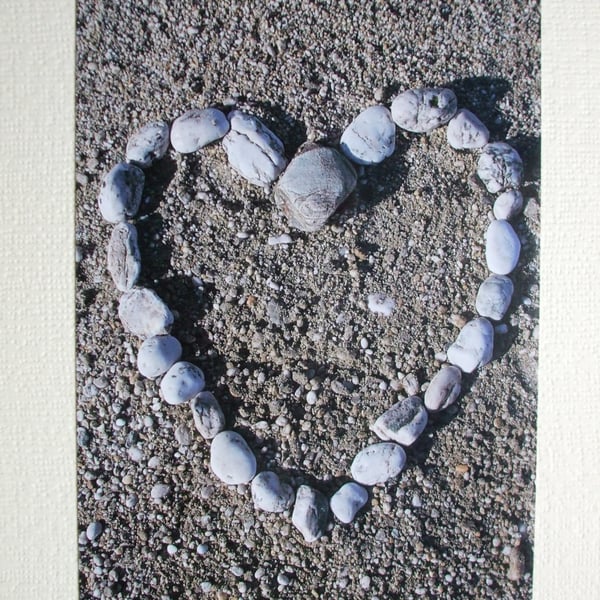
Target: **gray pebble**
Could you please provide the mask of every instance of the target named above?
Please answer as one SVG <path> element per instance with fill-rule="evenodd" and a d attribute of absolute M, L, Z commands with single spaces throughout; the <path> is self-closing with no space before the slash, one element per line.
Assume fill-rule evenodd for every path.
<path fill-rule="evenodd" d="M 217 109 L 213 108 L 205 109 L 192 109 L 186 112 L 174 121 L 171 128 L 171 144 L 176 151 L 182 153 L 191 153 L 223 137 L 230 130 L 230 125 L 228 120 L 224 113 Z"/>
<path fill-rule="evenodd" d="M 189 401 L 203 390 L 205 385 L 205 378 L 201 369 L 191 363 L 184 361 L 180 361 L 172 365 L 161 380 L 160 387 L 160 391 L 163 398 L 168 404 L 175 405 L 181 404 Z"/>
<path fill-rule="evenodd" d="M 156 500 L 162 499 L 170 493 L 171 489 L 169 485 L 165 484 L 158 483 L 153 486 L 150 493 L 151 497 Z"/>
<path fill-rule="evenodd" d="M 485 254 L 488 268 L 492 273 L 500 275 L 506 275 L 513 271 L 517 265 L 519 259 L 521 246 L 520 241 L 516 233 L 510 224 L 504 220 L 494 220 L 489 226 L 485 234 L 486 242 Z"/>
<path fill-rule="evenodd" d="M 497 193 L 508 189 L 517 188 L 521 185 L 521 181 L 523 173 L 523 163 L 517 151 L 504 142 L 496 142 L 485 145 L 478 161 L 477 174 L 490 193 Z"/>
<path fill-rule="evenodd" d="M 195 426 L 201 435 L 206 439 L 212 439 L 225 428 L 225 418 L 222 410 L 214 395 L 210 392 L 201 392 L 191 399 L 190 404 Z"/>
<path fill-rule="evenodd" d="M 511 279 L 504 275 L 497 275 L 493 274 L 482 282 L 477 294 L 476 301 L 476 310 L 480 316 L 499 321 L 503 318 L 510 305 L 514 290 L 514 285 Z"/>
<path fill-rule="evenodd" d="M 350 162 L 338 151 L 329 147 L 321 147 L 314 144 L 307 144 L 292 161 L 279 180 L 274 191 L 275 202 L 288 219 L 291 226 L 304 231 L 311 232 L 320 229 L 355 188 L 357 180 L 355 171 Z"/>
<path fill-rule="evenodd" d="M 134 225 L 122 222 L 115 225 L 111 235 L 107 249 L 107 264 L 109 272 L 117 289 L 124 292 L 130 290 L 136 283 L 141 271 L 141 259 L 138 244 L 137 231 Z"/>
<path fill-rule="evenodd" d="M 448 349 L 447 353 L 448 361 L 454 365 L 458 366 L 464 373 L 471 373 L 477 368 L 485 365 L 491 360 L 493 352 L 493 340 L 494 332 L 491 324 L 486 318 L 477 318 L 467 323 L 461 330 L 456 340 Z"/>
<path fill-rule="evenodd" d="M 89 524 L 86 530 L 86 536 L 89 541 L 93 541 L 97 539 L 101 534 L 103 530 L 102 524 L 98 521 L 94 521 Z"/>
<path fill-rule="evenodd" d="M 296 492 L 296 499 L 292 515 L 292 522 L 297 529 L 301 532 L 306 542 L 310 543 L 315 541 L 325 534 L 329 512 L 329 504 L 326 497 L 319 491 L 306 485 L 301 485 Z"/>
<path fill-rule="evenodd" d="M 171 367 L 180 357 L 182 352 L 182 348 L 180 342 L 174 337 L 170 335 L 156 335 L 145 340 L 142 344 L 138 352 L 137 363 L 138 370 L 144 377 L 151 378 L 157 377 L 167 372 Z"/>
<path fill-rule="evenodd" d="M 489 131 L 485 125 L 480 121 L 478 117 L 471 112 L 465 109 L 460 109 L 453 118 L 449 121 L 447 129 L 447 137 L 449 145 L 455 149 L 472 149 L 484 147 L 488 142 L 489 136 Z"/>
<path fill-rule="evenodd" d="M 384 106 L 378 105 L 369 107 L 361 112 L 344 131 L 340 140 L 340 148 L 346 157 L 358 164 L 365 165 L 377 164 L 393 154 L 395 147 L 395 139 L 396 129 L 389 110 Z"/>
<path fill-rule="evenodd" d="M 252 496 L 255 508 L 268 512 L 282 512 L 288 509 L 292 504 L 294 500 L 294 492 L 290 485 L 281 482 L 277 474 L 270 471 L 263 471 L 252 480 L 251 489 Z"/>
<path fill-rule="evenodd" d="M 244 439 L 238 433 L 231 431 L 223 431 L 216 435 L 212 441 L 210 451 L 210 465 L 213 472 L 220 480 L 229 485 L 236 485 L 250 482 L 256 473 L 256 458 Z"/>
<path fill-rule="evenodd" d="M 392 440 L 404 446 L 409 446 L 413 444 L 426 427 L 428 419 L 428 414 L 421 400 L 418 396 L 411 396 L 398 402 L 380 416 L 371 427 L 372 431 L 383 440 Z"/>
<path fill-rule="evenodd" d="M 416 133 L 426 133 L 448 122 L 455 115 L 457 108 L 457 100 L 453 91 L 445 88 L 422 88 L 405 91 L 395 98 L 391 106 L 391 112 L 394 122 L 402 129 Z"/>
<path fill-rule="evenodd" d="M 347 524 L 353 521 L 357 512 L 368 502 L 368 493 L 366 489 L 354 482 L 348 482 L 342 486 L 330 499 L 330 507 L 335 516 L 342 522 Z"/>
<path fill-rule="evenodd" d="M 170 310 L 154 291 L 147 288 L 136 288 L 124 293 L 119 302 L 118 314 L 126 331 L 142 338 L 146 338 L 156 335 L 168 334 L 174 319 Z"/>
<path fill-rule="evenodd" d="M 127 143 L 126 152 L 126 160 L 143 168 L 149 167 L 154 161 L 163 157 L 168 149 L 169 141 L 169 126 L 163 122 L 153 122 L 144 126 L 133 134 Z"/>
<path fill-rule="evenodd" d="M 174 435 L 177 442 L 182 446 L 189 446 L 191 440 L 191 436 L 189 428 L 184 424 L 182 424 L 176 428 Z"/>
<path fill-rule="evenodd" d="M 434 377 L 429 384 L 424 396 L 424 403 L 426 408 L 432 412 L 437 412 L 445 409 L 456 401 L 461 391 L 461 385 L 462 373 L 460 369 L 454 366 L 444 366 Z"/>
<path fill-rule="evenodd" d="M 113 223 L 121 222 L 136 215 L 139 210 L 145 178 L 143 171 L 134 165 L 123 163 L 119 163 L 110 170 L 104 177 L 98 199 L 99 208 L 103 218 L 107 221 Z"/>
<path fill-rule="evenodd" d="M 370 486 L 385 482 L 390 479 L 398 475 L 402 470 L 406 461 L 406 455 L 404 450 L 400 445 L 390 442 L 383 442 L 371 445 L 365 448 L 357 454 L 351 466 L 351 474 L 354 480 L 361 484 Z"/>

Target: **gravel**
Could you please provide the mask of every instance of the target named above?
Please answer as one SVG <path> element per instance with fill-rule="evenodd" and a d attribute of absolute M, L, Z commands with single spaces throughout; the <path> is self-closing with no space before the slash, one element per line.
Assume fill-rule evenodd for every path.
<path fill-rule="evenodd" d="M 530 598 L 533 522 L 539 262 L 539 7 L 537 2 L 404 2 L 395 7 L 381 3 L 204 2 L 196 8 L 187 2 L 78 2 L 76 171 L 77 321 L 78 533 L 94 522 L 102 523 L 102 534 L 80 546 L 80 598 L 304 597 L 388 598 L 401 589 L 404 598 Z M 448 409 L 432 416 L 422 436 L 407 451 L 407 465 L 399 477 L 370 490 L 370 501 L 349 526 L 338 522 L 310 545 L 290 523 L 290 515 L 256 512 L 248 485 L 225 486 L 210 473 L 209 443 L 196 432 L 189 405 L 169 406 L 160 399 L 158 382 L 142 378 L 135 367 L 139 341 L 124 330 L 118 316 L 119 295 L 106 268 L 106 247 L 113 228 L 99 216 L 97 197 L 104 174 L 124 159 L 128 137 L 149 121 L 170 122 L 191 108 L 239 109 L 256 115 L 283 141 L 288 160 L 305 140 L 336 143 L 347 124 L 376 101 L 387 106 L 400 91 L 423 86 L 452 88 L 460 106 L 472 111 L 490 131 L 490 141 L 509 141 L 524 159 L 524 212 L 511 222 L 521 243 L 513 301 L 503 321 L 507 332 L 496 337 L 493 362 L 463 379 L 463 395 Z M 431 380 L 458 328 L 475 317 L 475 296 L 487 274 L 484 237 L 494 198 L 475 182 L 476 154 L 451 150 L 444 127 L 424 135 L 397 132 L 395 153 L 379 165 L 358 169 L 358 188 L 320 231 L 306 234 L 290 228 L 268 192 L 247 183 L 232 171 L 220 143 L 180 156 L 171 149 L 148 170 L 137 227 L 142 263 L 139 285 L 153 289 L 174 313 L 172 334 L 182 342 L 183 359 L 199 366 L 222 407 L 229 428 L 243 433 L 262 470 L 271 469 L 292 486 L 311 485 L 329 497 L 349 478 L 349 467 L 359 450 L 377 441 L 368 426 L 403 395 L 400 383 L 411 372 L 422 385 Z M 369 294 L 381 294 L 391 312 L 370 311 Z M 184 424 L 190 433 L 189 444 L 180 443 Z"/>

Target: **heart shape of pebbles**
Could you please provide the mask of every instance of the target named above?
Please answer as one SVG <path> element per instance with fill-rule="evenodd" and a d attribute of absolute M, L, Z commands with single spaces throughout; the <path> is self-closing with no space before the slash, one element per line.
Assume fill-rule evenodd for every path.
<path fill-rule="evenodd" d="M 339 148 L 306 143 L 291 161 L 285 156 L 283 142 L 256 117 L 236 109 L 227 115 L 215 108 L 189 110 L 170 125 L 154 121 L 136 132 L 127 143 L 126 158 L 105 176 L 98 199 L 100 211 L 105 220 L 115 224 L 108 246 L 108 269 L 121 296 L 118 313 L 125 330 L 142 340 L 138 355 L 138 369 L 145 378 L 160 378 L 161 397 L 170 405 L 189 404 L 198 433 L 210 442 L 210 466 L 214 475 L 226 485 L 250 485 L 256 510 L 284 513 L 293 505 L 291 520 L 307 542 L 318 540 L 327 531 L 330 509 L 341 523 L 350 523 L 369 500 L 367 487 L 382 484 L 399 475 L 406 464 L 406 451 L 427 427 L 428 415 L 448 408 L 460 396 L 462 373 L 470 373 L 488 363 L 493 356 L 494 328 L 489 319 L 501 320 L 509 307 L 514 287 L 508 275 L 518 265 L 521 243 L 507 219 L 515 217 L 523 204 L 519 188 L 524 170 L 518 152 L 503 142 L 488 143 L 489 131 L 472 112 L 458 108 L 455 94 L 446 88 L 423 88 L 403 92 L 391 103 L 391 110 L 381 104 L 367 108 L 355 118 L 342 135 Z M 259 471 L 255 454 L 241 434 L 227 429 L 222 409 L 212 393 L 204 390 L 205 382 L 201 369 L 189 362 L 181 361 L 182 346 L 170 333 L 175 316 L 154 290 L 136 286 L 142 265 L 135 226 L 125 221 L 134 217 L 139 209 L 145 178 L 144 170 L 166 154 L 169 144 L 179 153 L 192 153 L 221 140 L 232 169 L 249 182 L 273 192 L 274 202 L 294 228 L 307 232 L 319 231 L 351 194 L 357 185 L 356 165 L 378 164 L 394 153 L 397 127 L 413 133 L 426 133 L 446 124 L 448 144 L 457 151 L 480 151 L 477 174 L 489 193 L 500 193 L 493 214 L 502 217 L 490 224 L 486 236 L 486 261 L 491 274 L 480 286 L 475 307 L 480 317 L 466 323 L 446 353 L 450 365 L 444 365 L 425 387 L 425 401 L 418 395 L 420 388 L 417 381 L 407 383 L 411 395 L 390 407 L 371 424 L 372 431 L 382 440 L 359 451 L 349 469 L 354 480 L 346 483 L 329 499 L 312 486 L 302 485 L 295 491 L 273 471 Z M 386 319 L 394 310 L 394 301 L 382 294 L 370 294 L 367 308 Z"/>

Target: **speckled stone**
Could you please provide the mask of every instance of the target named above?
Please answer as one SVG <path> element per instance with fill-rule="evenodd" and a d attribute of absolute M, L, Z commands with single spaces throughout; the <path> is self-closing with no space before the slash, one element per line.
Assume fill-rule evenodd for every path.
<path fill-rule="evenodd" d="M 182 348 L 180 342 L 174 337 L 170 335 L 157 335 L 149 338 L 144 341 L 138 352 L 137 362 L 138 370 L 144 377 L 153 378 L 157 377 L 167 372 L 170 368 L 180 357 L 182 352 Z"/>
<path fill-rule="evenodd" d="M 457 108 L 457 100 L 453 91 L 445 88 L 420 88 L 405 91 L 394 99 L 391 106 L 391 112 L 394 122 L 402 129 L 416 133 L 426 133 L 446 123 L 455 115 Z"/>
<path fill-rule="evenodd" d="M 205 378 L 201 369 L 192 363 L 185 361 L 179 361 L 172 365 L 161 380 L 160 387 L 160 391 L 163 398 L 168 404 L 174 405 L 178 405 L 189 401 L 204 389 L 205 383 Z"/>
<path fill-rule="evenodd" d="M 110 274 L 117 289 L 123 292 L 130 290 L 136 283 L 141 271 L 141 258 L 139 250 L 136 226 L 128 223 L 122 222 L 115 225 L 112 232 L 107 249 L 107 266 Z"/>
<path fill-rule="evenodd" d="M 476 310 L 480 316 L 500 321 L 503 318 L 510 305 L 514 290 L 514 285 L 511 279 L 504 275 L 492 275 L 483 281 L 478 291 L 476 299 Z"/>
<path fill-rule="evenodd" d="M 494 193 L 500 192 L 509 189 L 515 189 L 520 187 L 523 174 L 523 164 L 518 152 L 505 142 L 496 142 L 485 145 L 478 161 L 477 174 L 489 192 Z"/>
<path fill-rule="evenodd" d="M 296 498 L 292 515 L 292 522 L 297 529 L 301 532 L 306 542 L 310 543 L 316 541 L 325 534 L 329 513 L 329 504 L 327 498 L 319 491 L 306 485 L 301 485 L 296 492 Z"/>
<path fill-rule="evenodd" d="M 518 190 L 509 190 L 499 195 L 496 199 L 493 206 L 493 213 L 496 219 L 510 220 L 516 216 L 522 211 L 523 205 L 523 198 L 522 193 Z"/>
<path fill-rule="evenodd" d="M 118 163 L 104 176 L 98 199 L 99 208 L 103 218 L 107 221 L 113 223 L 121 222 L 136 215 L 140 206 L 145 178 L 143 171 L 137 166 L 126 163 Z"/>
<path fill-rule="evenodd" d="M 477 318 L 467 323 L 461 330 L 455 342 L 448 348 L 447 355 L 448 361 L 459 368 L 465 373 L 471 373 L 476 369 L 490 362 L 493 352 L 493 346 L 494 332 L 493 327 L 487 319 L 483 318 Z"/>
<path fill-rule="evenodd" d="M 411 396 L 398 402 L 380 416 L 371 427 L 372 431 L 381 439 L 386 441 L 391 440 L 404 446 L 411 446 L 421 434 L 427 425 L 428 417 L 427 412 L 421 399 L 417 396 Z"/>
<path fill-rule="evenodd" d="M 255 508 L 268 512 L 282 512 L 288 509 L 294 501 L 294 493 L 292 487 L 288 484 L 282 482 L 276 473 L 269 471 L 263 471 L 257 475 L 252 481 L 251 488 L 251 492 Z"/>
<path fill-rule="evenodd" d="M 174 319 L 173 315 L 167 306 L 154 291 L 147 288 L 135 288 L 123 294 L 119 303 L 118 313 L 125 330 L 141 338 L 146 338 L 156 335 L 168 334 Z"/>
<path fill-rule="evenodd" d="M 126 158 L 128 162 L 134 163 L 142 168 L 146 168 L 150 166 L 157 160 L 164 156 L 169 146 L 169 127 L 165 122 L 158 121 L 149 123 L 141 128 L 132 135 L 127 143 L 126 152 Z"/>
<path fill-rule="evenodd" d="M 225 428 L 225 419 L 224 414 L 219 404 L 212 392 L 205 391 L 198 394 L 190 400 L 190 404 L 194 422 L 196 428 L 205 439 L 212 439 Z"/>
<path fill-rule="evenodd" d="M 447 128 L 447 137 L 449 145 L 456 150 L 481 148 L 488 143 L 489 135 L 489 131 L 476 115 L 465 109 L 460 109 L 456 114 L 449 122 Z"/>
<path fill-rule="evenodd" d="M 461 391 L 461 386 L 462 372 L 458 367 L 452 366 L 443 366 L 433 378 L 429 384 L 424 396 L 424 402 L 426 409 L 432 412 L 437 412 L 447 408 L 456 401 Z"/>

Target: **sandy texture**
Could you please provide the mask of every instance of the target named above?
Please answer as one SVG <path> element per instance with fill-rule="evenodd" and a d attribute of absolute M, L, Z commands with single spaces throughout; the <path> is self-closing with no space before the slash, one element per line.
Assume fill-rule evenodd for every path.
<path fill-rule="evenodd" d="M 100 537 L 81 546 L 81 597 L 192 598 L 213 586 L 207 597 L 529 598 L 531 592 L 536 396 L 539 205 L 539 9 L 536 2 L 442 3 L 350 3 L 203 3 L 202 8 L 171 9 L 166 3 L 79 2 L 77 24 L 76 238 L 80 253 L 77 274 L 77 350 L 79 531 L 95 520 L 104 523 Z M 308 546 L 286 516 L 255 512 L 248 488 L 227 489 L 209 471 L 208 444 L 195 432 L 189 408 L 168 406 L 160 400 L 157 383 L 141 378 L 134 365 L 139 341 L 125 333 L 116 313 L 119 296 L 106 269 L 106 248 L 112 227 L 101 220 L 96 199 L 102 175 L 123 158 L 128 137 L 148 120 L 172 120 L 192 107 L 234 105 L 261 117 L 283 141 L 289 158 L 306 139 L 334 143 L 359 111 L 378 100 L 388 105 L 398 91 L 422 85 L 448 86 L 490 129 L 492 141 L 505 140 L 517 147 L 525 163 L 525 211 L 515 225 L 523 244 L 506 334 L 497 337 L 494 362 L 466 379 L 465 394 L 453 408 L 432 419 L 420 440 L 409 450 L 407 467 L 397 480 L 373 489 L 368 506 L 350 526 L 336 523 L 327 536 Z M 483 240 L 493 200 L 473 180 L 477 155 L 450 150 L 443 127 L 424 137 L 398 132 L 396 153 L 379 166 L 361 170 L 358 188 L 323 230 L 309 235 L 289 229 L 268 194 L 232 173 L 219 143 L 185 158 L 172 151 L 148 172 L 143 209 L 137 222 L 143 266 L 141 283 L 156 290 L 176 315 L 173 333 L 183 344 L 183 358 L 200 366 L 225 411 L 228 426 L 243 434 L 258 457 L 259 469 L 272 468 L 295 486 L 308 482 L 330 496 L 349 476 L 349 466 L 358 451 L 375 439 L 368 426 L 399 398 L 402 376 L 413 372 L 423 385 L 438 371 L 434 354 L 445 351 L 473 311 L 477 288 L 486 275 Z M 396 299 L 396 311 L 386 320 L 367 311 L 367 294 L 381 291 Z M 287 247 L 267 245 L 268 237 L 288 232 L 294 241 Z M 161 501 L 152 500 L 150 490 L 159 482 L 171 488 Z M 508 579 L 518 561 L 525 565 L 517 582 Z M 312 388 L 318 397 L 314 405 L 305 400 Z"/>

